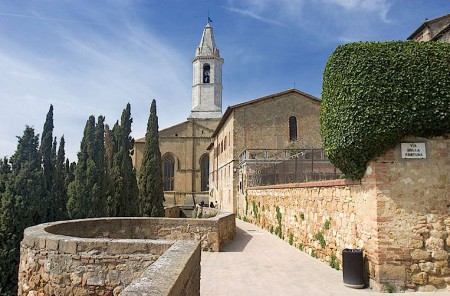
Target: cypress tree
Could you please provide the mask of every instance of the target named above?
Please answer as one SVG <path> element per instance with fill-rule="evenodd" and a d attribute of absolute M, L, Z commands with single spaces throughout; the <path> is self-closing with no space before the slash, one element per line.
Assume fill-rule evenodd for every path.
<path fill-rule="evenodd" d="M 54 172 L 54 165 L 56 150 L 53 140 L 53 131 L 54 127 L 53 120 L 53 107 L 51 104 L 44 124 L 41 140 L 41 145 L 39 149 L 42 159 L 42 164 L 45 181 L 45 188 L 46 192 L 44 196 L 41 196 L 44 200 L 46 215 L 45 221 L 52 221 L 54 217 L 52 201 L 54 197 L 52 193 L 53 182 Z"/>
<path fill-rule="evenodd" d="M 159 147 L 158 130 L 158 120 L 156 112 L 156 102 L 154 99 L 151 105 L 150 114 L 147 126 L 147 131 L 145 137 L 144 153 L 139 175 L 139 191 L 140 213 L 144 216 L 164 217 L 164 206 L 163 208 L 164 195 L 162 177 L 162 168 L 161 155 Z"/>
<path fill-rule="evenodd" d="M 104 124 L 104 117 L 99 115 L 97 124 L 95 128 L 94 139 L 93 159 L 94 163 L 89 163 L 88 170 L 88 179 L 92 181 L 91 201 L 92 203 L 90 217 L 104 217 L 106 213 L 106 194 L 107 190 L 106 185 L 106 177 L 105 156 L 104 135 L 105 131 Z"/>
<path fill-rule="evenodd" d="M 46 192 L 46 182 L 41 165 L 41 156 L 39 152 L 39 143 L 38 136 L 34 134 L 34 129 L 27 126 L 22 137 L 18 137 L 18 143 L 17 150 L 10 160 L 11 164 L 11 172 L 2 161 L 2 172 L 6 171 L 8 175 L 5 185 L 4 191 L 1 195 L 0 222 L 0 287 L 1 293 L 9 295 L 16 293 L 20 242 L 23 237 L 23 232 L 25 228 L 45 221 L 45 208 L 42 199 Z"/>
<path fill-rule="evenodd" d="M 54 220 L 62 220 L 67 218 L 67 212 L 66 208 L 67 202 L 66 174 L 65 159 L 65 140 L 63 135 L 60 140 L 59 148 L 57 154 L 55 162 L 55 170 L 53 186 L 52 190 L 54 199 Z"/>
<path fill-rule="evenodd" d="M 84 218 L 88 217 L 88 208 L 92 206 L 92 205 L 89 199 L 89 192 L 87 176 L 87 170 L 88 162 L 92 160 L 88 157 L 92 154 L 90 146 L 92 146 L 94 137 L 95 121 L 94 116 L 90 116 L 85 126 L 84 133 L 80 146 L 80 152 L 78 152 L 78 160 L 74 174 L 74 180 L 68 185 L 68 198 L 67 209 L 69 217 L 74 219 L 79 218 Z"/>
<path fill-rule="evenodd" d="M 54 129 L 53 120 L 53 107 L 51 104 L 46 117 L 46 121 L 45 121 L 42 135 L 41 140 L 40 152 L 42 156 L 42 162 L 45 180 L 46 182 L 46 188 L 49 192 L 51 190 L 53 182 L 54 164 L 52 161 L 53 135 L 53 127 Z"/>
<path fill-rule="evenodd" d="M 65 166 L 65 185 L 66 189 L 67 189 L 70 183 L 74 181 L 75 177 L 75 173 L 76 163 L 74 162 L 70 163 L 69 159 L 66 159 Z"/>
<path fill-rule="evenodd" d="M 2 158 L 4 159 L 0 159 L 0 195 L 5 191 L 6 187 L 6 183 L 8 179 L 11 172 L 11 167 L 10 165 L 7 157 Z"/>
<path fill-rule="evenodd" d="M 68 191 L 68 201 L 67 206 L 68 214 L 72 218 L 101 217 L 105 215 L 106 209 L 106 191 L 105 168 L 104 126 L 104 116 L 99 116 L 97 125 L 94 116 L 90 116 L 86 124 L 83 137 L 78 155 L 78 161 L 75 171 L 74 181 L 69 184 Z"/>
<path fill-rule="evenodd" d="M 114 184 L 113 200 L 112 204 L 116 206 L 115 213 L 116 216 L 136 216 L 138 213 L 138 190 L 136 177 L 136 173 L 133 167 L 130 152 L 134 145 L 134 140 L 131 136 L 131 127 L 132 123 L 131 112 L 131 107 L 128 103 L 122 113 L 120 126 L 117 122 L 112 131 L 114 150 L 113 165 L 111 173 Z"/>
<path fill-rule="evenodd" d="M 113 172 L 113 166 L 114 148 L 112 131 L 110 130 L 109 125 L 105 124 L 105 161 L 106 177 L 106 181 L 107 195 L 106 193 L 107 204 L 106 215 L 110 217 L 116 216 L 116 208 L 117 208 L 114 197 L 115 187 L 116 186 L 114 181 L 115 179 Z"/>

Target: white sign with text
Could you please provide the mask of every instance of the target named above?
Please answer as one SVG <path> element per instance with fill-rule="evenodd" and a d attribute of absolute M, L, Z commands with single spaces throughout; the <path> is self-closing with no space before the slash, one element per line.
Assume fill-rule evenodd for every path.
<path fill-rule="evenodd" d="M 402 158 L 417 158 L 422 159 L 426 158 L 426 150 L 425 143 L 401 143 L 401 150 Z"/>

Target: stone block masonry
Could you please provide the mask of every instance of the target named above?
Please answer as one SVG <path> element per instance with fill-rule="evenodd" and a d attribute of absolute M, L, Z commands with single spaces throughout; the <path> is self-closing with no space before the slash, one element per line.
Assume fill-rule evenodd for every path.
<path fill-rule="evenodd" d="M 200 295 L 200 262 L 201 252 L 198 242 L 191 241 L 175 244 L 159 258 L 157 262 L 144 271 L 139 280 L 125 288 L 121 295 L 126 296 L 140 296 L 144 295 L 159 296 L 167 295 L 174 296 L 191 296 Z"/>
<path fill-rule="evenodd" d="M 119 295 L 128 286 L 126 295 L 143 295 L 137 287 L 153 292 L 147 295 L 199 295 L 200 287 L 200 250 L 219 251 L 222 245 L 234 238 L 236 231 L 235 214 L 222 212 L 214 218 L 201 219 L 131 218 L 107 218 L 76 220 L 48 223 L 26 228 L 21 246 L 18 289 L 20 295 Z"/>
<path fill-rule="evenodd" d="M 364 250 L 368 284 L 375 290 L 382 291 L 392 287 L 397 291 L 427 291 L 450 290 L 450 164 L 449 151 L 450 139 L 441 137 L 431 139 L 417 138 L 406 138 L 403 142 L 418 142 L 425 143 L 427 151 L 427 159 L 405 159 L 401 157 L 400 145 L 369 164 L 366 174 L 360 184 L 341 180 L 251 188 L 247 192 L 247 212 L 239 213 L 251 222 L 263 227 L 295 246 L 335 267 L 341 267 L 341 253 L 344 248 L 356 248 Z"/>
<path fill-rule="evenodd" d="M 57 295 L 118 295 L 122 289 L 136 279 L 167 250 L 174 244 L 170 241 L 159 241 L 120 239 L 115 240 L 104 238 L 75 238 L 47 233 L 41 225 L 26 229 L 25 237 L 21 244 L 21 257 L 19 269 L 19 295 Z"/>

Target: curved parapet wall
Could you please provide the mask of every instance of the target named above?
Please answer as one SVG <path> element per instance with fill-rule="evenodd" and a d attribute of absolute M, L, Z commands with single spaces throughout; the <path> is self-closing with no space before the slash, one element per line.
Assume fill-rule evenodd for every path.
<path fill-rule="evenodd" d="M 235 214 L 227 212 L 222 212 L 212 218 L 198 219 L 174 218 L 169 219 L 163 218 L 107 218 L 76 220 L 64 221 L 46 225 L 44 231 L 57 235 L 61 235 L 73 237 L 115 239 L 144 239 L 157 240 L 161 239 L 172 240 L 194 240 L 201 241 L 202 250 L 207 251 L 220 251 L 223 245 L 235 237 Z"/>
<path fill-rule="evenodd" d="M 164 293 L 158 294 L 157 291 L 178 291 L 191 290 L 190 295 L 197 295 L 199 291 L 200 269 L 200 244 L 203 250 L 219 251 L 222 245 L 235 237 L 235 215 L 230 213 L 222 213 L 213 218 L 205 219 L 125 218 L 102 218 L 65 221 L 43 224 L 27 228 L 24 233 L 24 238 L 21 244 L 21 254 L 19 272 L 19 295 L 32 295 L 40 293 L 47 295 L 116 295 L 129 285 L 123 295 L 139 295 L 137 288 L 144 286 L 147 291 L 155 291 L 152 295 L 169 295 Z M 173 273 L 163 273 L 166 268 L 178 271 Z M 148 281 L 149 275 L 155 273 L 151 278 L 160 279 L 157 281 Z M 171 260 L 175 253 L 181 260 Z"/>

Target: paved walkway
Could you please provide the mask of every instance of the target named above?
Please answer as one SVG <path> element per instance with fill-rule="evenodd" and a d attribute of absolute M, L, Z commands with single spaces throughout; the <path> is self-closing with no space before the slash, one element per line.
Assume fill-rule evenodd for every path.
<path fill-rule="evenodd" d="M 331 268 L 325 263 L 311 257 L 266 231 L 251 224 L 236 219 L 237 227 L 237 234 L 235 240 L 227 244 L 222 252 L 202 252 L 201 267 L 201 296 L 208 296 L 243 295 L 247 296 L 256 295 L 260 296 L 267 295 L 287 296 L 292 295 L 325 295 L 348 296 L 357 295 L 362 296 L 387 295 L 380 293 L 376 293 L 369 289 L 353 289 L 345 287 L 342 280 L 342 271 L 337 271 Z M 419 296 L 430 295 L 449 296 L 450 292 L 432 293 L 417 293 L 403 293 L 398 295 Z"/>

